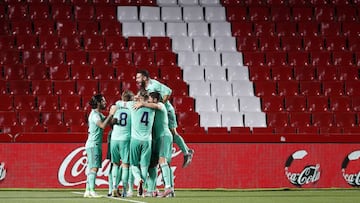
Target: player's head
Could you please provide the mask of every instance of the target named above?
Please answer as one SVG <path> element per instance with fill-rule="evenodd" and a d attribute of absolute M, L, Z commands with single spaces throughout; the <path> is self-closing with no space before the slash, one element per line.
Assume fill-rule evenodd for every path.
<path fill-rule="evenodd" d="M 138 101 L 147 101 L 149 97 L 148 92 L 146 90 L 142 89 L 138 91 L 140 92 L 137 93 L 137 97 Z"/>
<path fill-rule="evenodd" d="M 125 90 L 122 94 L 122 100 L 125 101 L 130 101 L 134 100 L 134 94 L 133 92 L 129 90 Z"/>
<path fill-rule="evenodd" d="M 100 108 L 98 109 L 103 110 L 106 108 L 106 101 L 103 95 L 101 94 L 97 94 L 93 96 L 92 95 L 91 101 L 90 99 L 89 103 L 92 109 L 96 109 Z"/>
<path fill-rule="evenodd" d="M 160 100 L 161 96 L 159 92 L 153 92 L 149 93 L 149 102 L 152 103 L 158 103 Z"/>
<path fill-rule="evenodd" d="M 139 69 L 141 70 L 137 70 L 136 77 L 136 82 L 139 86 L 140 84 L 140 87 L 144 88 L 145 86 L 146 81 L 148 81 L 150 77 L 149 74 L 149 72 L 148 71 L 144 69 Z"/>

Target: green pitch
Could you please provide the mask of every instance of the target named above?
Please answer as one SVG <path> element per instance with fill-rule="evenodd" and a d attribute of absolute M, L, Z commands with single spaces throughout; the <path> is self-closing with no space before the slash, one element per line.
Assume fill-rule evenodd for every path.
<path fill-rule="evenodd" d="M 177 190 L 175 198 L 135 198 L 117 199 L 105 197 L 94 199 L 83 198 L 81 194 L 84 191 L 76 190 L 18 190 L 0 189 L 0 203 L 16 202 L 27 203 L 43 202 L 62 203 L 103 202 L 112 202 L 125 203 L 129 202 L 134 203 L 155 203 L 160 202 L 185 203 L 219 203 L 261 203 L 265 202 L 272 203 L 356 203 L 360 202 L 360 190 L 356 189 L 350 189 L 346 190 L 338 189 L 314 189 L 284 190 Z M 99 190 L 98 193 L 106 196 L 106 190 Z"/>

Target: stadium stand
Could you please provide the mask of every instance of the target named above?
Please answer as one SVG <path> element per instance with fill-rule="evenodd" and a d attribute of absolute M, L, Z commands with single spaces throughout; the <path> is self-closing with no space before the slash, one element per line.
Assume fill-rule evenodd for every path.
<path fill-rule="evenodd" d="M 0 3 L 4 11 L 0 15 L 0 63 L 1 67 L 0 94 L 2 100 L 0 126 L 2 133 L 14 134 L 31 131 L 68 133 L 84 129 L 88 96 L 98 92 L 109 95 L 109 100 L 115 100 L 124 89 L 137 89 L 134 79 L 135 69 L 148 68 L 152 76 L 173 88 L 173 100 L 180 126 L 185 133 L 197 131 L 208 133 L 240 133 L 325 134 L 358 133 L 359 125 L 360 45 L 359 6 L 352 1 L 339 5 L 329 0 L 327 6 L 311 1 L 281 1 L 275 5 L 268 1 L 258 1 L 262 4 L 230 0 L 208 1 L 129 1 L 112 0 L 98 5 L 95 1 L 67 1 L 63 4 L 46 1 L 41 3 L 4 1 Z M 44 123 L 44 119 L 53 117 L 60 122 Z M 75 114 L 77 110 L 81 111 L 81 119 Z M 23 128 L 10 128 L 19 123 Z M 43 126 L 36 129 L 28 126 Z"/>

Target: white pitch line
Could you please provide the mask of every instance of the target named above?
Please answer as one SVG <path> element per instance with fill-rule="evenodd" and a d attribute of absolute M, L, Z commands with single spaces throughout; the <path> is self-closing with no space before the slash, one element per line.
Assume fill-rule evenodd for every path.
<path fill-rule="evenodd" d="M 119 198 L 104 196 L 103 197 L 110 199 L 112 199 L 122 201 L 128 202 L 139 203 L 148 203 L 146 202 L 138 201 L 129 199 Z M 72 192 L 73 194 L 77 194 L 82 195 L 85 193 L 81 192 Z"/>

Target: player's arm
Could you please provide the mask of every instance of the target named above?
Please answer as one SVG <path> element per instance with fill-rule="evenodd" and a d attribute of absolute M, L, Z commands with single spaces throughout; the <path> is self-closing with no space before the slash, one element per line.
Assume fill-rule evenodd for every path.
<path fill-rule="evenodd" d="M 163 96 L 162 98 L 162 102 L 165 103 L 169 100 L 170 96 L 172 93 L 171 87 L 170 89 L 168 86 L 167 86 L 163 84 L 161 84 L 161 88 L 160 92 L 161 92 Z"/>
<path fill-rule="evenodd" d="M 159 110 L 163 107 L 160 104 L 156 103 L 141 102 L 138 102 L 134 103 L 133 107 L 134 109 L 138 109 L 142 107 L 147 107 L 153 109 L 159 109 Z"/>
<path fill-rule="evenodd" d="M 115 105 L 112 105 L 110 109 L 109 114 L 104 121 L 98 120 L 96 124 L 98 124 L 96 125 L 103 129 L 105 129 L 105 127 L 109 124 L 112 119 L 115 112 L 116 112 L 117 108 Z"/>

